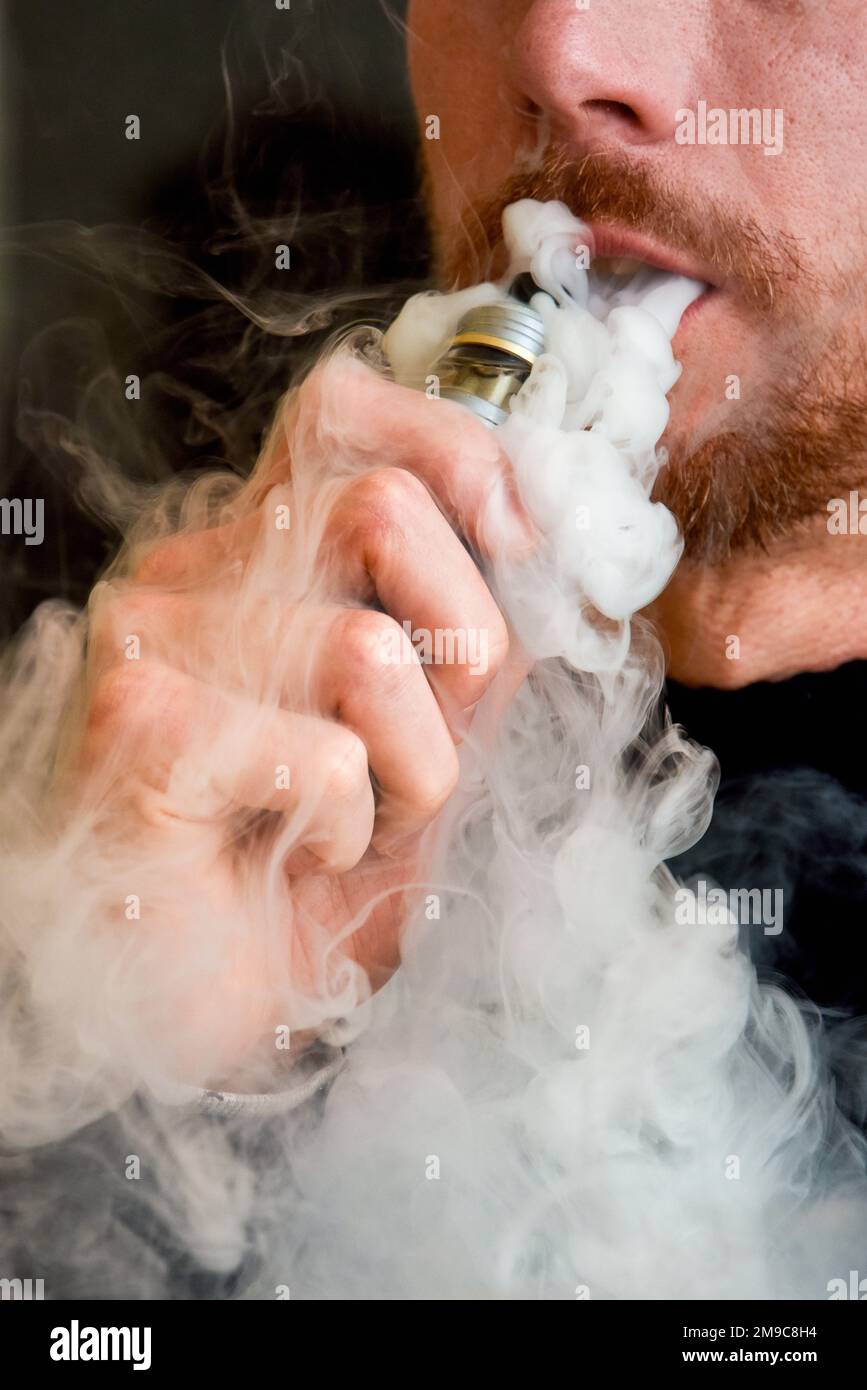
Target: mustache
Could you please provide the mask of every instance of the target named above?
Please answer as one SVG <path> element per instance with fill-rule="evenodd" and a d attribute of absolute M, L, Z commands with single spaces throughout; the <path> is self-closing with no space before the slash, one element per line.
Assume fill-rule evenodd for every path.
<path fill-rule="evenodd" d="M 490 276 L 501 240 L 501 218 L 506 205 L 524 198 L 561 201 L 583 220 L 608 222 L 652 236 L 670 248 L 689 253 L 706 266 L 715 280 L 733 283 L 741 299 L 751 307 L 770 315 L 814 278 L 801 257 L 797 240 L 786 233 L 768 233 L 753 219 L 708 196 L 692 197 L 664 186 L 646 169 L 608 154 L 590 152 L 576 160 L 574 153 L 549 145 L 537 165 L 516 171 L 487 199 L 467 209 L 462 219 L 461 234 L 446 254 L 442 268 L 444 281 L 463 285 Z"/>

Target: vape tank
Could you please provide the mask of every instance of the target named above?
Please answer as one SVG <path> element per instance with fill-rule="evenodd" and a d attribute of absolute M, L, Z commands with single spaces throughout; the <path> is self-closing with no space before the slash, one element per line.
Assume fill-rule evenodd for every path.
<path fill-rule="evenodd" d="M 465 314 L 459 322 L 453 341 L 433 369 L 439 380 L 439 396 L 462 403 L 489 427 L 495 427 L 509 418 L 508 402 L 527 378 L 536 359 L 544 350 L 544 325 L 540 317 L 530 306 L 513 299 L 477 307 Z"/>

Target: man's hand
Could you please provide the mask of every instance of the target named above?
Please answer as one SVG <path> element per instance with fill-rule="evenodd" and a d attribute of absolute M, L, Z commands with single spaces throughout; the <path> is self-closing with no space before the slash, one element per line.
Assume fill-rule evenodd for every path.
<path fill-rule="evenodd" d="M 85 796 L 124 844 L 133 845 L 159 873 L 161 906 L 127 929 L 141 934 L 153 988 L 144 1001 L 169 1067 L 189 1080 L 212 1083 L 233 1070 L 281 1023 L 302 1030 L 314 1024 L 316 999 L 333 997 L 350 961 L 362 966 L 375 990 L 397 966 L 405 884 L 413 884 L 420 835 L 449 799 L 458 778 L 457 750 L 476 705 L 499 672 L 510 695 L 527 669 L 510 649 L 506 624 L 461 535 L 479 555 L 529 553 L 534 531 L 510 490 L 507 462 L 493 435 L 459 407 L 391 384 L 354 360 L 339 356 L 316 371 L 288 402 L 231 524 L 181 534 L 150 549 L 126 578 L 98 586 L 92 601 L 88 706 L 82 750 Z M 450 664 L 421 665 L 402 623 L 416 630 L 483 635 Z M 276 507 L 292 517 L 288 530 L 274 531 Z"/>

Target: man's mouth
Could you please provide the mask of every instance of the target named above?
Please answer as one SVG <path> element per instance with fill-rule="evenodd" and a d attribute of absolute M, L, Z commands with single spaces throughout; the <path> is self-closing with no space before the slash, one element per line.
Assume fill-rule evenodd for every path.
<path fill-rule="evenodd" d="M 719 288 L 719 284 L 705 263 L 687 253 L 669 248 L 640 233 L 618 228 L 609 224 L 589 223 L 594 248 L 593 265 L 598 266 L 601 262 L 609 272 L 621 275 L 632 273 L 648 268 L 661 270 L 702 282 L 709 287 Z"/>
<path fill-rule="evenodd" d="M 593 307 L 602 314 L 619 304 L 640 303 L 654 313 L 661 306 L 658 317 L 667 317 L 666 327 L 672 335 L 687 318 L 693 318 L 721 288 L 703 263 L 685 253 L 671 249 L 641 234 L 606 224 L 589 223 L 594 247 L 590 269 L 591 295 L 595 301 Z M 671 277 L 679 277 L 684 286 L 680 306 L 672 308 Z"/>

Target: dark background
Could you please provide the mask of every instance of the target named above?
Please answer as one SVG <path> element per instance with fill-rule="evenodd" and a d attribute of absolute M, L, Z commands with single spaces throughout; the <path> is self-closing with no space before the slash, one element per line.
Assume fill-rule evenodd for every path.
<path fill-rule="evenodd" d="M 138 264 L 135 235 L 157 238 L 271 315 L 296 313 L 299 296 L 361 289 L 425 275 L 427 246 L 417 195 L 415 128 L 404 61 L 403 0 L 293 0 L 287 12 L 265 0 L 7 0 L 3 13 L 3 77 L 6 156 L 2 274 L 4 291 L 0 496 L 45 497 L 45 534 L 42 546 L 24 546 L 22 537 L 0 537 L 2 638 L 11 634 L 40 600 L 55 593 L 80 603 L 118 540 L 106 522 L 82 515 L 80 464 L 65 421 L 140 480 L 217 462 L 249 467 L 270 411 L 292 368 L 293 340 L 258 332 L 228 305 L 124 282 L 126 267 Z M 123 403 L 122 382 L 131 371 L 143 376 L 143 400 L 135 407 Z M 274 268 L 274 247 L 285 235 L 292 248 L 291 272 Z M 84 249 L 82 226 L 127 228 L 100 235 L 97 251 Z M 201 416 L 219 412 L 233 434 L 201 427 Z M 141 140 L 125 139 L 125 117 L 133 112 L 141 119 Z M 371 299 L 367 316 L 375 322 L 386 310 Z M 188 404 L 193 393 L 198 403 L 192 428 Z"/>

